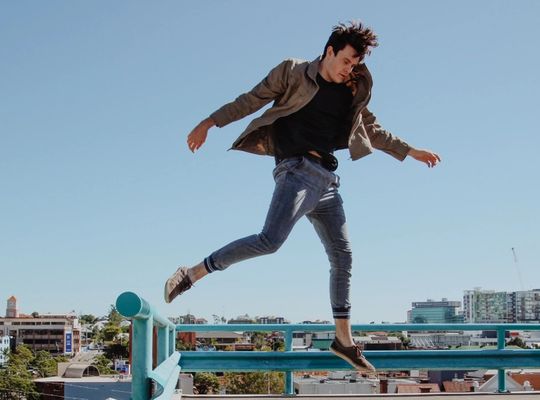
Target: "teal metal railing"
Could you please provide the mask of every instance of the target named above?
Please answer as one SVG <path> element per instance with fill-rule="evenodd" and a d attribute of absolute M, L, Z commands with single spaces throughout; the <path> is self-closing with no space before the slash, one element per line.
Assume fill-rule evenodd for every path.
<path fill-rule="evenodd" d="M 165 350 L 161 350 L 162 342 L 158 336 L 157 351 L 161 356 L 161 364 L 152 370 L 147 360 L 145 365 L 141 358 L 135 358 L 135 354 L 146 353 L 144 360 L 151 359 L 152 341 L 147 327 L 144 335 L 135 330 L 135 322 L 142 320 L 149 321 L 152 317 L 164 326 L 166 322 L 153 311 L 148 303 L 133 293 L 127 292 L 119 296 L 116 309 L 123 315 L 133 319 L 133 376 L 132 399 L 170 398 L 178 377 L 178 366 L 184 372 L 223 371 L 245 372 L 250 371 L 285 371 L 285 394 L 293 395 L 293 371 L 336 370 L 352 369 L 349 364 L 327 351 L 316 352 L 292 351 L 293 332 L 326 332 L 335 330 L 333 325 L 297 324 L 198 325 L 176 325 L 175 330 L 179 332 L 240 331 L 248 332 L 267 331 L 284 333 L 285 352 L 269 352 L 251 351 L 247 352 L 193 351 L 171 352 L 174 347 L 174 337 L 171 342 L 170 325 L 166 324 L 169 330 L 169 343 Z M 506 392 L 505 369 L 512 368 L 540 368 L 540 350 L 509 349 L 505 348 L 505 332 L 510 331 L 527 331 L 540 330 L 540 324 L 370 324 L 366 325 L 353 325 L 353 330 L 359 332 L 390 331 L 495 331 L 497 335 L 497 350 L 418 350 L 396 351 L 365 351 L 366 356 L 378 370 L 431 369 L 446 370 L 498 369 L 498 392 Z M 151 381 L 157 382 L 158 391 L 150 392 Z M 151 311 L 143 313 L 137 311 L 142 307 Z M 164 354 L 170 355 L 164 360 Z"/>
<path fill-rule="evenodd" d="M 161 399 L 170 399 L 176 386 L 180 369 L 179 362 L 181 354 L 175 351 L 176 326 L 169 320 L 159 315 L 155 309 L 145 300 L 132 292 L 124 292 L 117 298 L 116 307 L 120 314 L 132 320 L 131 350 L 132 390 L 132 400 Z"/>

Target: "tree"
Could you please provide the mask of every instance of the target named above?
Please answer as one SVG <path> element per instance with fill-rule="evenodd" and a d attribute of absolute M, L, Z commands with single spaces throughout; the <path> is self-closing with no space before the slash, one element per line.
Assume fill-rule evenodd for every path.
<path fill-rule="evenodd" d="M 219 381 L 216 375 L 212 373 L 200 372 L 202 373 L 196 373 L 194 377 L 194 385 L 196 389 L 198 394 L 214 394 L 218 392 L 220 386 Z"/>
<path fill-rule="evenodd" d="M 264 348 L 262 347 L 266 345 L 266 334 L 263 332 L 252 332 L 250 336 L 251 342 L 254 346 L 256 350 L 261 350 Z"/>
<path fill-rule="evenodd" d="M 121 329 L 118 325 L 114 325 L 114 324 L 110 323 L 106 324 L 101 332 L 104 341 L 110 342 L 113 341 L 118 334 L 121 333 Z"/>
<path fill-rule="evenodd" d="M 118 343 L 113 343 L 106 347 L 104 351 L 105 356 L 110 360 L 122 358 L 128 358 L 129 356 L 129 349 L 128 344 Z"/>
<path fill-rule="evenodd" d="M 117 326 L 120 326 L 121 323 L 124 319 L 120 313 L 119 313 L 114 305 L 109 306 L 111 307 L 109 312 L 108 317 L 109 324 Z"/>
<path fill-rule="evenodd" d="M 393 332 L 388 335 L 389 336 L 394 336 L 399 338 L 402 343 L 403 347 L 407 350 L 411 342 L 411 340 L 410 338 L 405 336 L 402 332 Z"/>
<path fill-rule="evenodd" d="M 190 351 L 196 349 L 190 343 L 182 341 L 181 339 L 177 340 L 176 341 L 175 346 L 177 351 Z"/>
<path fill-rule="evenodd" d="M 97 366 L 95 367 L 99 370 L 100 374 L 105 375 L 115 374 L 116 373 L 112 368 L 112 361 L 102 354 L 98 354 L 94 359 L 92 363 L 92 365 Z"/>
<path fill-rule="evenodd" d="M 9 399 L 25 398 L 29 400 L 39 399 L 39 395 L 32 379 L 32 375 L 29 370 L 30 364 L 33 361 L 34 357 L 30 349 L 23 345 L 19 345 L 14 352 L 9 353 L 8 358 L 7 366 L 0 370 L 0 392 Z"/>
<path fill-rule="evenodd" d="M 525 349 L 527 348 L 527 347 L 526 343 L 519 337 L 517 336 L 513 338 L 506 343 L 507 346 L 513 346 L 511 345 Z"/>
<path fill-rule="evenodd" d="M 94 315 L 90 314 L 82 314 L 84 315 L 80 315 L 79 320 L 81 324 L 94 325 L 97 320 L 97 319 Z"/>
<path fill-rule="evenodd" d="M 39 377 L 46 377 L 55 376 L 57 372 L 57 360 L 55 360 L 49 352 L 42 350 L 37 352 L 34 358 L 31 363 Z"/>
<path fill-rule="evenodd" d="M 250 372 L 246 373 L 225 373 L 224 377 L 227 394 L 281 394 L 284 390 L 284 374 L 276 372 Z"/>

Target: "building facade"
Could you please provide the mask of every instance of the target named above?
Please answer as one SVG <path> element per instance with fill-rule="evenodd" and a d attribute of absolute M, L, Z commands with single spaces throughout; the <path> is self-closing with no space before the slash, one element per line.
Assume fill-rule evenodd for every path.
<path fill-rule="evenodd" d="M 48 315 L 46 316 L 10 318 L 0 318 L 0 335 L 10 336 L 14 338 L 16 346 L 23 344 L 28 346 L 35 351 L 44 350 L 54 354 L 74 354 L 80 352 L 81 343 L 80 338 L 80 327 L 77 318 L 64 315 Z"/>
<path fill-rule="evenodd" d="M 284 318 L 285 317 L 265 316 L 261 316 L 263 317 L 257 317 L 256 320 L 258 324 L 288 324 L 291 323 Z"/>
<path fill-rule="evenodd" d="M 412 302 L 412 309 L 407 312 L 407 319 L 408 323 L 459 323 L 463 322 L 463 315 L 460 310 L 461 306 L 461 301 L 448 301 L 445 297 L 440 301 L 436 301 L 429 299 L 427 301 L 419 302 Z"/>
<path fill-rule="evenodd" d="M 464 305 L 464 317 L 466 322 L 473 323 L 504 323 L 511 322 L 508 303 L 508 296 L 507 292 L 488 290 L 482 290 L 479 288 L 464 291 L 463 303 Z"/>
<path fill-rule="evenodd" d="M 501 291 L 483 290 L 476 288 L 472 290 L 465 290 L 463 300 L 465 322 L 474 323 L 536 323 L 540 322 L 540 289 L 536 289 L 524 291 L 505 292 Z"/>
<path fill-rule="evenodd" d="M 169 317 L 168 319 L 175 324 L 207 324 L 208 322 L 206 319 L 202 318 L 198 318 L 193 315 L 189 313 L 185 315 L 181 315 L 177 317 Z"/>
<path fill-rule="evenodd" d="M 0 337 L 5 336 L 11 337 L 15 346 L 23 344 L 35 351 L 44 350 L 54 354 L 65 354 L 69 355 L 77 353 L 81 351 L 81 340 L 80 336 L 81 328 L 75 315 L 58 315 L 52 314 L 40 315 L 35 313 L 31 315 L 19 314 L 17 306 L 17 299 L 13 296 L 7 300 L 6 317 L 0 319 Z"/>
<path fill-rule="evenodd" d="M 510 315 L 514 321 L 523 323 L 532 322 L 534 323 L 540 321 L 540 288 L 527 291 L 521 291 L 511 292 L 509 295 L 509 299 Z"/>

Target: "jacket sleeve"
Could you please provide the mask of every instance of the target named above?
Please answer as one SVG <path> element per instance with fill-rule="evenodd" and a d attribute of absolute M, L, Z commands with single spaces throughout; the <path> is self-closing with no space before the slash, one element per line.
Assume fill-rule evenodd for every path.
<path fill-rule="evenodd" d="M 210 116 L 218 127 L 222 127 L 230 123 L 241 119 L 246 116 L 255 112 L 284 93 L 286 89 L 290 72 L 293 65 L 293 61 L 289 59 L 284 61 L 271 70 L 265 78 L 250 91 L 239 96 L 233 101 L 226 104 L 211 114 Z"/>
<path fill-rule="evenodd" d="M 388 131 L 384 130 L 377 120 L 374 114 L 372 114 L 366 107 L 361 112 L 362 116 L 362 120 L 368 136 L 373 147 L 383 151 L 401 161 L 405 159 L 410 149 L 409 145 L 398 137 L 393 135 Z"/>

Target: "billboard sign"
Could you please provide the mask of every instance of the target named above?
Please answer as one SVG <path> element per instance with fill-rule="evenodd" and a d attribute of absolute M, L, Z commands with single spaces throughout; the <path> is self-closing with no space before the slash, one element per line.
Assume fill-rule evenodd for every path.
<path fill-rule="evenodd" d="M 73 350 L 72 345 L 72 332 L 66 332 L 65 335 L 65 353 L 67 354 L 71 354 Z"/>

